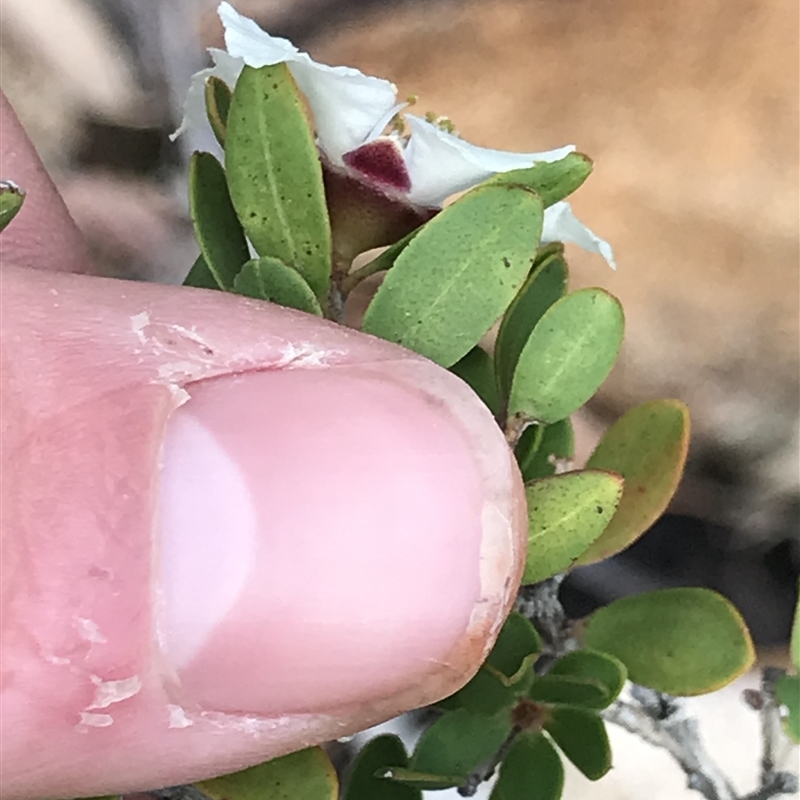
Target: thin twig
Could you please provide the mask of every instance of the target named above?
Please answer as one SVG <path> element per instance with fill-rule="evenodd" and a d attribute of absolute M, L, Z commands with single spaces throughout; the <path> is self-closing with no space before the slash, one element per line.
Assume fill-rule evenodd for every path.
<path fill-rule="evenodd" d="M 634 702 L 618 700 L 602 714 L 605 719 L 621 727 L 652 745 L 668 751 L 687 776 L 687 785 L 708 800 L 769 800 L 780 795 L 796 792 L 798 787 L 797 775 L 776 771 L 774 756 L 776 739 L 774 729 L 769 734 L 763 733 L 764 747 L 760 785 L 753 793 L 739 795 L 727 777 L 706 751 L 699 734 L 697 720 L 687 714 L 684 701 L 634 684 L 631 690 Z M 766 697 L 762 710 L 762 733 L 766 730 L 765 715 L 777 715 L 779 725 L 779 709 L 772 694 L 771 704 Z M 762 686 L 769 686 L 769 678 L 762 680 Z M 774 676 L 770 682 L 774 689 Z"/>

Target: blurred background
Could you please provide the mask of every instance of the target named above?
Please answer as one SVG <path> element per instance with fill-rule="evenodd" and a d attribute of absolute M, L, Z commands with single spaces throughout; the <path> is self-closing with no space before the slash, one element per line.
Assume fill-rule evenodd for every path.
<path fill-rule="evenodd" d="M 602 284 L 622 299 L 629 326 L 619 366 L 578 424 L 584 453 L 609 423 L 636 402 L 663 396 L 679 397 L 691 407 L 694 428 L 688 471 L 670 513 L 634 547 L 609 562 L 575 572 L 565 589 L 565 602 L 575 615 L 628 593 L 672 585 L 706 585 L 725 593 L 742 609 L 760 645 L 779 645 L 787 639 L 800 569 L 800 222 L 798 93 L 798 4 L 793 0 L 675 0 L 668 4 L 618 0 L 238 0 L 236 8 L 328 64 L 346 64 L 395 81 L 401 94 L 418 96 L 417 111 L 448 115 L 466 140 L 499 149 L 535 151 L 572 143 L 595 159 L 595 173 L 573 200 L 579 217 L 614 245 L 619 271 L 580 251 L 568 252 L 575 286 Z M 197 253 L 187 215 L 185 164 L 192 149 L 208 146 L 202 135 L 170 144 L 191 74 L 206 65 L 205 46 L 221 46 L 221 30 L 211 0 L 4 0 L 0 6 L 0 83 L 26 126 L 107 276 L 180 283 Z"/>

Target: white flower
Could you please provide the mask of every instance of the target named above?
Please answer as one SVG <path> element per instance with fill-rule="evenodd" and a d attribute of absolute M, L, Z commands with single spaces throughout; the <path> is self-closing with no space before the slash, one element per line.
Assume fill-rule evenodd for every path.
<path fill-rule="evenodd" d="M 176 136 L 188 127 L 206 123 L 204 83 L 213 74 L 233 87 L 244 65 L 256 68 L 285 62 L 313 112 L 319 149 L 331 164 L 355 174 L 357 178 L 412 205 L 423 208 L 439 208 L 449 196 L 469 188 L 498 173 L 561 159 L 576 149 L 573 144 L 548 152 L 520 154 L 477 147 L 415 115 L 404 115 L 411 135 L 406 139 L 383 131 L 405 104 L 397 102 L 397 89 L 392 83 L 347 67 L 333 67 L 317 63 L 287 40 L 267 34 L 254 21 L 240 15 L 228 2 L 222 2 L 217 10 L 224 27 L 227 51 L 210 49 L 215 66 L 195 75 L 187 98 L 184 120 Z M 567 241 L 602 255 L 613 268 L 612 248 L 578 221 L 567 202 L 562 201 L 545 210 L 543 241 Z"/>

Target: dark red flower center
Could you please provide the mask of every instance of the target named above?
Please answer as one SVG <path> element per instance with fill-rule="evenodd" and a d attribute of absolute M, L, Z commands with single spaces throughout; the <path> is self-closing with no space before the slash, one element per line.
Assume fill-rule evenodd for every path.
<path fill-rule="evenodd" d="M 408 193 L 411 188 L 411 180 L 399 145 L 390 139 L 384 138 L 371 141 L 345 154 L 343 160 L 346 166 L 358 173 L 369 182 L 390 190 L 402 193 Z"/>

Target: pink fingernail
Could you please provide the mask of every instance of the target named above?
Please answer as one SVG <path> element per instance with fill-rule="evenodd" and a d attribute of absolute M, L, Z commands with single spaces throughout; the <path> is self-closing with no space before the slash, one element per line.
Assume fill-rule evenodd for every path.
<path fill-rule="evenodd" d="M 213 379 L 186 387 L 191 399 L 174 413 L 167 426 L 160 491 L 158 631 L 166 661 L 177 677 L 171 690 L 182 705 L 212 711 L 268 715 L 328 711 L 351 703 L 392 696 L 422 679 L 433 663 L 441 662 L 465 634 L 484 587 L 486 567 L 480 563 L 487 491 L 473 432 L 467 431 L 453 407 L 421 389 L 418 376 L 439 371 L 430 364 L 412 380 L 389 364 L 256 372 Z"/>

